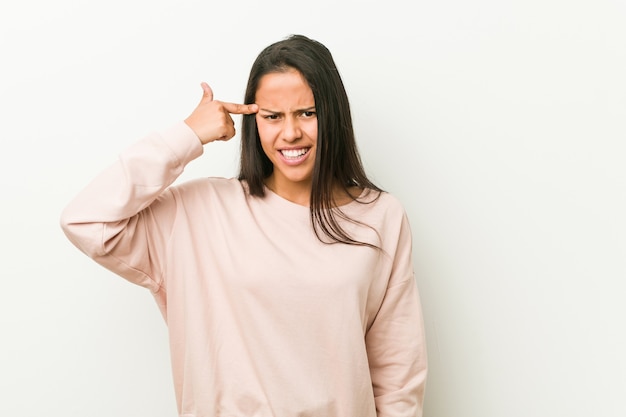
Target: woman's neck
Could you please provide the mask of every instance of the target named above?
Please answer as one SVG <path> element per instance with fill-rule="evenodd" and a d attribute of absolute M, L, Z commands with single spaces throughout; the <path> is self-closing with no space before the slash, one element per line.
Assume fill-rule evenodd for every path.
<path fill-rule="evenodd" d="M 283 198 L 296 204 L 308 207 L 310 206 L 311 185 L 311 181 L 303 182 L 293 182 L 277 181 L 276 177 L 273 174 L 265 179 L 265 186 L 278 195 Z"/>
<path fill-rule="evenodd" d="M 277 181 L 275 175 L 271 175 L 265 179 L 265 186 L 273 192 L 283 198 L 296 204 L 308 207 L 310 206 L 311 188 L 311 183 L 287 182 Z M 347 190 L 337 185 L 333 189 L 333 198 L 335 206 L 341 206 L 349 203 L 359 196 L 363 190 L 357 187 L 351 187 Z"/>

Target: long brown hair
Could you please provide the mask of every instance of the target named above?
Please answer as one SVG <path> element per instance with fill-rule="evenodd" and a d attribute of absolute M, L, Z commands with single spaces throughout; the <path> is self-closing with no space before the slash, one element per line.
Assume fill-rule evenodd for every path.
<path fill-rule="evenodd" d="M 257 57 L 251 68 L 243 103 L 250 104 L 255 102 L 257 89 L 261 78 L 268 73 L 284 72 L 294 69 L 300 72 L 312 90 L 316 106 L 318 129 L 317 146 L 310 201 L 310 218 L 317 237 L 324 242 L 323 235 L 331 239 L 331 243 L 343 243 L 356 245 L 377 246 L 356 240 L 347 233 L 337 221 L 337 217 L 356 223 L 360 223 L 355 219 L 351 219 L 335 206 L 333 191 L 338 184 L 354 201 L 360 201 L 349 192 L 351 187 L 365 188 L 381 194 L 382 190 L 370 181 L 366 175 L 357 149 L 348 98 L 341 77 L 329 50 L 321 43 L 301 35 L 292 35 L 283 40 L 272 44 L 264 49 Z M 244 115 L 241 132 L 242 136 L 239 179 L 247 182 L 250 194 L 257 196 L 265 196 L 264 181 L 273 171 L 273 165 L 262 149 L 254 115 Z"/>

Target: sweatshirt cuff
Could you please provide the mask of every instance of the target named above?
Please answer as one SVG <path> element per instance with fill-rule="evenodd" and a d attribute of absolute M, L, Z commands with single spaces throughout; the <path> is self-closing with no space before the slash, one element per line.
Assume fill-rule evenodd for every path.
<path fill-rule="evenodd" d="M 183 120 L 174 125 L 161 131 L 160 135 L 169 148 L 170 148 L 178 160 L 183 166 L 202 155 L 203 151 L 203 147 L 200 140 L 195 133 Z"/>

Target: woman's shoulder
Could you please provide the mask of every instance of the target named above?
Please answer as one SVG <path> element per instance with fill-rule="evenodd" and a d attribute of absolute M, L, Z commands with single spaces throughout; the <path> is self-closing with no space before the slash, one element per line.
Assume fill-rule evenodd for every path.
<path fill-rule="evenodd" d="M 208 196 L 214 194 L 219 194 L 221 198 L 240 197 L 247 195 L 246 187 L 237 178 L 215 177 L 201 177 L 185 181 L 170 188 L 177 195 L 189 197 L 196 195 Z"/>
<path fill-rule="evenodd" d="M 376 207 L 379 209 L 387 209 L 404 210 L 402 202 L 393 194 L 387 191 L 370 189 L 370 188 L 360 189 L 360 193 L 355 200 L 358 203 L 369 205 Z"/>
<path fill-rule="evenodd" d="M 360 194 L 350 203 L 340 208 L 342 212 L 351 218 L 368 223 L 380 224 L 388 222 L 393 222 L 405 216 L 405 210 L 400 200 L 394 195 L 386 191 L 365 188 L 361 190 Z"/>

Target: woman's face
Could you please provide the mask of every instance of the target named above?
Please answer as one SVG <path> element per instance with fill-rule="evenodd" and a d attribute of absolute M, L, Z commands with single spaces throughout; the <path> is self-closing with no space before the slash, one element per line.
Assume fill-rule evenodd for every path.
<path fill-rule="evenodd" d="M 310 188 L 315 161 L 317 138 L 317 117 L 314 98 L 312 91 L 300 73 L 293 68 L 285 72 L 269 73 L 261 77 L 256 94 L 256 104 L 260 107 L 256 117 L 256 121 L 261 144 L 265 153 L 274 166 L 272 182 L 276 188 L 299 188 L 303 186 Z"/>

